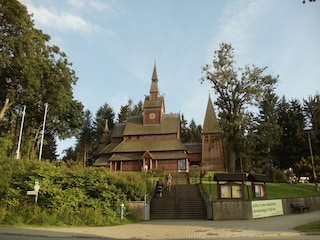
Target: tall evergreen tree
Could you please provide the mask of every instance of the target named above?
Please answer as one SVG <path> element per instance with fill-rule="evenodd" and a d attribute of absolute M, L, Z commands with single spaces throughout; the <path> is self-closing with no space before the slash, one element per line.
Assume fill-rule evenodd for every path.
<path fill-rule="evenodd" d="M 83 127 L 77 140 L 76 150 L 77 156 L 77 161 L 82 161 L 84 167 L 87 166 L 87 162 L 93 154 L 94 140 L 94 131 L 92 121 L 92 115 L 90 111 L 86 109 L 85 114 L 85 122 Z"/>
<path fill-rule="evenodd" d="M 188 123 L 183 114 L 181 116 L 181 141 L 184 142 L 189 142 L 188 133 L 188 126 L 187 128 Z"/>
<path fill-rule="evenodd" d="M 132 103 L 133 105 L 132 99 L 128 99 L 128 100 L 127 104 L 124 105 L 120 107 L 120 111 L 118 115 L 118 122 L 121 123 L 126 122 L 128 118 L 131 114 L 132 110 Z"/>
<path fill-rule="evenodd" d="M 94 121 L 94 130 L 95 134 L 94 139 L 94 148 L 96 149 L 100 140 L 104 130 L 106 126 L 106 119 L 108 124 L 108 129 L 112 131 L 113 128 L 115 123 L 114 122 L 115 114 L 112 108 L 106 103 L 104 105 L 99 108 L 96 114 Z"/>
<path fill-rule="evenodd" d="M 305 127 L 309 127 L 311 131 L 310 134 L 313 146 L 320 146 L 320 95 L 316 94 L 315 96 L 311 96 L 307 98 L 309 99 L 303 100 L 303 107 L 304 113 L 306 120 L 306 124 L 310 125 Z M 320 148 L 318 147 L 314 147 L 313 149 L 314 155 L 320 156 Z"/>
<path fill-rule="evenodd" d="M 139 101 L 138 104 L 137 104 L 133 106 L 130 114 L 131 116 L 135 116 L 142 115 L 143 113 L 143 105 L 142 101 Z"/>
<path fill-rule="evenodd" d="M 271 90 L 265 93 L 262 100 L 259 105 L 259 113 L 257 121 L 258 122 L 257 131 L 257 141 L 256 150 L 260 157 L 265 157 L 272 160 L 275 165 L 279 166 L 279 162 L 276 156 L 275 152 L 278 147 L 280 143 L 280 128 L 277 122 L 277 106 L 279 99 L 277 95 Z"/>
<path fill-rule="evenodd" d="M 289 167 L 293 167 L 293 164 L 299 161 L 303 155 L 304 149 L 307 147 L 306 136 L 304 132 L 305 120 L 302 107 L 298 100 L 292 100 L 288 103 L 284 97 L 283 97 L 278 106 L 278 117 L 277 121 L 280 127 L 280 143 L 278 151 L 279 159 L 280 163 L 280 167 L 284 169 L 288 169 Z"/>

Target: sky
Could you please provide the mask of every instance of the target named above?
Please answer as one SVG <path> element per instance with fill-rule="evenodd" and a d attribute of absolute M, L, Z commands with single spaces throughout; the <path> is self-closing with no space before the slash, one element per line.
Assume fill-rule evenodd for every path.
<path fill-rule="evenodd" d="M 82 103 L 95 116 L 98 109 L 106 103 L 111 106 L 117 115 L 121 106 L 126 104 L 129 98 L 136 104 L 149 94 L 154 63 L 157 69 L 160 93 L 165 96 L 166 113 L 182 113 L 188 122 L 195 120 L 196 124 L 203 124 L 204 117 L 209 95 L 214 103 L 217 97 L 209 83 L 201 84 L 202 67 L 213 62 L 214 51 L 219 49 L 221 43 L 231 44 L 233 48 L 237 67 L 253 65 L 263 68 L 268 67 L 264 74 L 279 75 L 279 81 L 276 92 L 280 97 L 285 96 L 288 100 L 295 99 L 302 100 L 319 93 L 320 67 L 320 1 L 304 3 L 300 0 L 138 0 L 20 0 L 27 8 L 29 13 L 33 15 L 35 26 L 51 36 L 51 43 L 60 47 L 67 55 L 79 79 L 74 88 L 74 98 Z M 73 138 L 58 143 L 58 153 L 74 144 Z"/>

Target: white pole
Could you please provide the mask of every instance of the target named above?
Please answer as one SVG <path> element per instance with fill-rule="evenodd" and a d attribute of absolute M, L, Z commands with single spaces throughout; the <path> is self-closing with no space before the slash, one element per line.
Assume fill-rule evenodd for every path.
<path fill-rule="evenodd" d="M 42 152 L 43 145 L 44 135 L 45 128 L 46 118 L 48 106 L 48 103 L 43 104 L 45 105 L 45 110 L 43 124 L 42 134 L 40 147 L 39 156 L 39 160 L 41 160 Z"/>
<path fill-rule="evenodd" d="M 26 110 L 26 105 L 24 105 L 23 108 L 22 118 L 20 130 L 19 137 L 17 152 L 16 159 L 20 159 L 20 149 L 21 145 L 22 133 L 23 129 L 24 121 Z"/>

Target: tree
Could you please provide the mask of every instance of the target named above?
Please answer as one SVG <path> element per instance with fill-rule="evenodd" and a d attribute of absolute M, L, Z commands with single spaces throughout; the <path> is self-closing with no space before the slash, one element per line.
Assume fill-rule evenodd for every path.
<path fill-rule="evenodd" d="M 139 101 L 138 104 L 134 105 L 133 106 L 133 102 L 131 98 L 129 98 L 127 104 L 121 106 L 120 111 L 118 115 L 118 122 L 121 123 L 126 122 L 129 116 L 135 116 L 142 115 L 143 113 L 143 105 L 142 101 Z"/>
<path fill-rule="evenodd" d="M 47 136 L 57 137 L 63 139 L 70 137 L 77 134 L 83 122 L 83 105 L 74 99 L 72 86 L 76 84 L 77 78 L 75 71 L 71 69 L 72 64 L 68 61 L 67 56 L 64 52 L 60 51 L 59 47 L 49 44 L 50 36 L 35 28 L 30 15 L 28 15 L 26 7 L 16 0 L 8 1 L 4 0 L 0 0 L 0 83 L 1 87 L 0 92 L 0 102 L 4 104 L 1 109 L 1 135 L 12 140 L 14 148 L 10 151 L 12 156 L 16 150 L 17 136 L 19 127 L 18 114 L 23 105 L 27 105 L 27 110 L 23 135 L 23 142 L 22 153 L 34 158 L 39 150 L 40 133 L 42 128 L 44 108 L 44 104 L 48 103 L 49 107 L 46 125 L 46 131 L 51 131 Z"/>
<path fill-rule="evenodd" d="M 115 114 L 112 108 L 106 103 L 104 105 L 99 108 L 96 114 L 94 121 L 94 130 L 95 134 L 94 141 L 94 148 L 96 149 L 102 136 L 104 130 L 106 126 L 106 119 L 107 121 L 109 130 L 112 130 L 115 124 L 114 122 Z"/>
<path fill-rule="evenodd" d="M 132 108 L 132 103 L 133 105 L 132 99 L 128 99 L 127 105 L 126 103 L 125 105 L 121 106 L 120 111 L 118 115 L 118 122 L 121 123 L 126 122 L 128 118 L 131 114 Z"/>
<path fill-rule="evenodd" d="M 306 154 L 308 148 L 307 137 L 304 133 L 305 119 L 302 107 L 299 101 L 295 99 L 289 102 L 283 97 L 278 106 L 278 117 L 277 122 L 280 127 L 280 144 L 278 150 L 277 149 L 281 168 L 286 169 L 293 166 L 294 163 L 299 161 L 303 155 L 304 151 Z"/>
<path fill-rule="evenodd" d="M 64 150 L 63 151 L 63 155 L 62 160 L 66 162 L 67 161 L 71 160 L 76 161 L 76 156 L 77 158 L 76 153 L 74 147 L 70 147 Z"/>
<path fill-rule="evenodd" d="M 133 106 L 130 114 L 131 116 L 135 116 L 142 115 L 143 113 L 143 105 L 142 101 L 139 101 L 138 104 L 137 104 Z"/>
<path fill-rule="evenodd" d="M 92 122 L 92 115 L 90 111 L 86 109 L 85 114 L 85 122 L 81 131 L 80 130 L 80 135 L 77 140 L 76 150 L 77 156 L 77 160 L 83 162 L 83 167 L 86 167 L 87 163 L 87 159 L 93 154 L 94 138 L 94 132 Z"/>
<path fill-rule="evenodd" d="M 180 121 L 181 127 L 181 141 L 185 143 L 185 142 L 189 142 L 188 133 L 188 129 L 187 125 L 188 123 L 186 119 L 185 120 L 183 113 L 181 116 L 181 123 Z"/>
<path fill-rule="evenodd" d="M 256 150 L 260 156 L 263 156 L 271 159 L 273 164 L 279 165 L 278 158 L 276 161 L 275 157 L 276 153 L 275 152 L 278 147 L 280 143 L 280 127 L 277 122 L 277 106 L 279 99 L 277 95 L 271 90 L 267 90 L 264 95 L 262 100 L 259 104 L 259 112 L 257 122 L 258 123 L 256 136 L 257 138 Z"/>
<path fill-rule="evenodd" d="M 236 168 L 235 163 L 239 153 L 241 140 L 245 131 L 250 123 L 251 119 L 250 114 L 246 111 L 248 107 L 257 104 L 267 89 L 273 89 L 279 78 L 263 74 L 266 68 L 261 68 L 247 65 L 243 68 L 235 68 L 234 50 L 230 44 L 222 43 L 219 50 L 216 51 L 213 59 L 212 65 L 208 64 L 201 69 L 205 76 L 201 78 L 201 82 L 208 81 L 214 90 L 218 97 L 215 103 L 220 111 L 219 114 L 221 124 L 224 134 L 227 151 L 227 170 L 230 172 L 234 172 Z"/>
<path fill-rule="evenodd" d="M 306 122 L 309 126 L 307 127 L 311 127 L 311 132 L 312 142 L 314 146 L 319 146 L 320 146 L 320 95 L 316 94 L 315 96 L 309 96 L 307 100 L 303 100 L 303 110 L 305 117 Z M 320 156 L 320 149 L 319 147 L 315 147 L 314 150 L 314 154 Z M 310 155 L 305 155 L 308 156 Z"/>

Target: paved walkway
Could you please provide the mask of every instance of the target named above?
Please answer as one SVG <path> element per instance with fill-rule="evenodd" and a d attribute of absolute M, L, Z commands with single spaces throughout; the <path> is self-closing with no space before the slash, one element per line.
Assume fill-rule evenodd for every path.
<path fill-rule="evenodd" d="M 139 223 L 116 226 L 102 227 L 46 228 L 36 227 L 38 228 L 24 227 L 0 227 L 0 234 L 4 234 L 34 236 L 61 237 L 85 237 L 105 239 L 195 239 L 217 239 L 235 237 L 263 237 L 282 236 L 290 237 L 301 236 L 301 233 L 293 230 L 294 227 L 320 219 L 320 211 L 313 211 L 300 214 L 294 214 L 251 220 L 214 221 L 210 220 L 152 220 Z"/>

